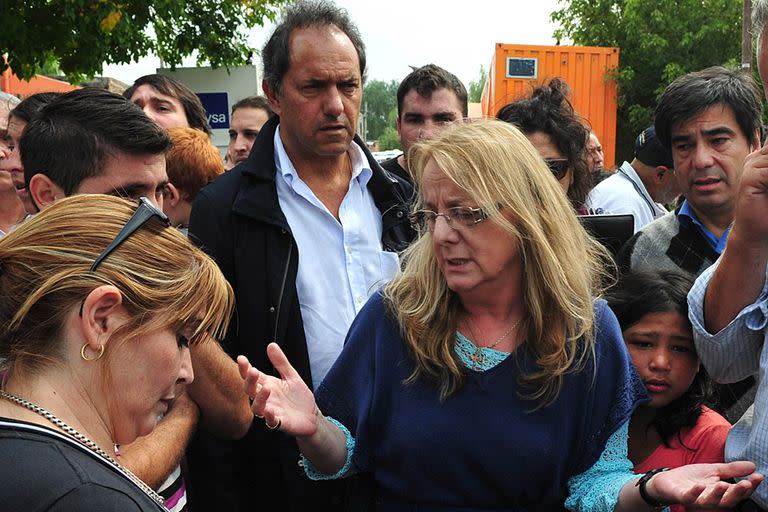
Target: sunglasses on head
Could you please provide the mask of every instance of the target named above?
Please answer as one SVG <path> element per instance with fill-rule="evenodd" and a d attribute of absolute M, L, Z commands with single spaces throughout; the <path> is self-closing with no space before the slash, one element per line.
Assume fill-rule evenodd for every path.
<path fill-rule="evenodd" d="M 569 164 L 567 159 L 544 158 L 544 160 L 550 170 L 556 179 L 559 180 L 563 178 L 566 174 L 569 168 Z"/>
<path fill-rule="evenodd" d="M 102 252 L 94 261 L 90 268 L 90 272 L 95 272 L 101 263 L 120 245 L 129 237 L 151 219 L 156 217 L 166 225 L 170 225 L 170 220 L 165 214 L 145 197 L 140 197 L 138 207 L 131 217 L 114 239 Z"/>

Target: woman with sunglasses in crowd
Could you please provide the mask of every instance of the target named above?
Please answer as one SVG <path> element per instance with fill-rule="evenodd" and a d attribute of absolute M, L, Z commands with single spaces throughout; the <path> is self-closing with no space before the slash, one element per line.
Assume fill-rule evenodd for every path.
<path fill-rule="evenodd" d="M 627 425 L 635 406 L 647 398 L 625 349 L 617 321 L 604 301 L 594 299 L 600 292 L 601 270 L 610 256 L 586 234 L 548 168 L 523 134 L 509 123 L 486 120 L 452 126 L 436 138 L 415 145 L 411 167 L 419 192 L 411 219 L 421 235 L 403 255 L 403 271 L 369 300 L 354 321 L 341 354 L 314 395 L 275 343 L 266 351 L 279 375 L 272 376 L 253 368 L 242 355 L 238 360 L 246 391 L 253 399 L 252 412 L 270 427 L 295 436 L 304 457 L 303 465 L 310 478 L 338 478 L 358 472 L 371 478 L 370 494 L 356 494 L 351 510 L 508 511 L 561 511 L 564 505 L 577 510 L 648 510 L 659 503 L 683 502 L 709 506 L 729 505 L 749 494 L 763 477 L 754 474 L 739 484 L 720 482 L 721 478 L 750 475 L 755 466 L 749 462 L 694 466 L 638 477 L 626 456 Z"/>
<path fill-rule="evenodd" d="M 162 498 L 120 463 L 119 447 L 151 432 L 194 376 L 188 346 L 223 334 L 233 309 L 233 292 L 213 261 L 194 246 L 145 197 L 138 203 L 105 195 L 78 195 L 63 199 L 34 216 L 0 240 L 0 368 L 3 374 L 0 389 L 0 506 L 4 511 L 103 510 L 138 511 L 164 510 Z"/>
<path fill-rule="evenodd" d="M 588 166 L 586 148 L 589 132 L 567 98 L 567 85 L 560 78 L 554 78 L 548 85 L 537 87 L 530 96 L 504 106 L 498 112 L 496 118 L 516 125 L 527 137 L 536 148 L 567 195 L 576 213 L 587 214 L 585 203 L 593 182 Z"/>

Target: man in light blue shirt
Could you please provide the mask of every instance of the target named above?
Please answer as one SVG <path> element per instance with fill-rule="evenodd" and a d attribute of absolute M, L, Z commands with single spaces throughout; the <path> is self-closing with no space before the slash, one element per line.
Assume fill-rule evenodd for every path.
<path fill-rule="evenodd" d="M 359 33 L 344 10 L 326 2 L 301 2 L 290 5 L 262 51 L 264 78 L 262 86 L 275 115 L 262 128 L 247 159 L 200 191 L 191 212 L 190 232 L 215 259 L 235 291 L 237 312 L 223 345 L 231 357 L 243 354 L 261 371 L 277 374 L 265 352 L 270 341 L 279 344 L 305 382 L 315 388 L 339 355 L 352 320 L 363 305 L 398 269 L 398 252 L 406 248 L 413 236 L 407 216 L 412 189 L 408 184 L 380 168 L 362 140 L 355 135 L 362 96 L 366 53 Z M 189 457 L 195 507 L 204 510 L 250 511 L 253 507 L 253 489 L 259 488 L 284 497 L 285 510 L 341 509 L 347 482 L 311 482 L 303 475 L 296 443 L 275 429 L 274 417 L 255 420 L 243 440 L 225 443 L 201 432 L 192 443 Z"/>
<path fill-rule="evenodd" d="M 746 157 L 735 209 L 735 215 L 726 250 L 716 264 L 699 277 L 689 295 L 689 315 L 694 328 L 694 338 L 697 350 L 707 370 L 714 379 L 731 383 L 749 376 L 756 376 L 758 384 L 754 403 L 730 430 L 725 449 L 726 460 L 744 459 L 753 461 L 761 474 L 768 472 L 768 336 L 768 172 L 768 148 L 764 147 Z M 754 0 L 752 13 L 757 43 L 758 67 L 764 86 L 768 81 L 768 0 Z M 768 510 L 768 487 L 763 483 L 739 510 Z"/>

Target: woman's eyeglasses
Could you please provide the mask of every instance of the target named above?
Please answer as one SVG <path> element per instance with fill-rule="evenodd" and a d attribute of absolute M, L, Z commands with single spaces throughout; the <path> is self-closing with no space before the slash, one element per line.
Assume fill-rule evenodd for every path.
<path fill-rule="evenodd" d="M 569 164 L 567 159 L 563 159 L 545 158 L 544 160 L 550 170 L 557 180 L 562 179 L 566 174 L 569 168 Z"/>
<path fill-rule="evenodd" d="M 446 212 L 440 213 L 430 210 L 418 210 L 409 214 L 409 219 L 414 229 L 421 233 L 426 231 L 433 232 L 437 217 L 442 216 L 450 227 L 457 230 L 473 226 L 488 218 L 487 214 L 482 208 L 459 207 L 448 208 Z"/>
<path fill-rule="evenodd" d="M 167 225 L 171 224 L 169 218 L 158 208 L 145 197 L 140 197 L 138 207 L 134 213 L 114 239 L 94 261 L 90 268 L 90 272 L 94 272 L 97 268 L 115 249 L 153 217 L 156 217 Z"/>

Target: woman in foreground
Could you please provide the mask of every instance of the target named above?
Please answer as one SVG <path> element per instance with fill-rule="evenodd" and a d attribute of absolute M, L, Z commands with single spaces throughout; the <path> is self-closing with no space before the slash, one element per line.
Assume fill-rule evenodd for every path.
<path fill-rule="evenodd" d="M 204 339 L 206 333 L 216 337 L 224 333 L 233 305 L 233 292 L 214 263 L 168 223 L 167 217 L 144 198 L 137 203 L 104 195 L 79 195 L 61 200 L 22 224 L 0 241 L 0 365 L 3 376 L 0 391 L 0 498 L 3 510 L 100 510 L 145 511 L 164 510 L 160 496 L 119 463 L 119 447 L 151 432 L 159 420 L 194 377 L 188 347 Z"/>
<path fill-rule="evenodd" d="M 512 125 L 498 121 L 482 121 L 450 128 L 437 138 L 417 145 L 412 159 L 419 196 L 412 220 L 422 234 L 404 255 L 404 270 L 365 306 L 352 325 L 343 352 L 314 396 L 274 343 L 267 352 L 280 376 L 265 375 L 238 358 L 247 393 L 253 398 L 253 412 L 270 426 L 296 437 L 310 478 L 336 478 L 361 471 L 373 476 L 373 497 L 358 497 L 371 510 L 532 510 L 604 510 L 648 510 L 657 502 L 686 502 L 710 506 L 729 505 L 747 496 L 763 477 L 755 475 L 737 485 L 718 481 L 752 473 L 752 463 L 693 466 L 648 476 L 639 487 L 626 453 L 627 425 L 636 405 L 648 399 L 627 355 L 616 318 L 598 295 L 602 268 L 609 256 L 582 229 L 565 195 L 529 141 Z"/>

